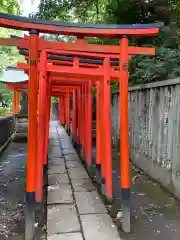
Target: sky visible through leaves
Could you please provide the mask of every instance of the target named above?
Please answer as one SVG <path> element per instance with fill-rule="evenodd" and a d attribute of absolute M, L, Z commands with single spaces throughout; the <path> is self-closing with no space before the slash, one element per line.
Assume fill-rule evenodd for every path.
<path fill-rule="evenodd" d="M 27 16 L 31 13 L 33 12 L 37 12 L 38 11 L 38 7 L 40 2 L 40 0 L 21 0 L 20 2 L 20 6 L 22 11 L 22 15 Z"/>

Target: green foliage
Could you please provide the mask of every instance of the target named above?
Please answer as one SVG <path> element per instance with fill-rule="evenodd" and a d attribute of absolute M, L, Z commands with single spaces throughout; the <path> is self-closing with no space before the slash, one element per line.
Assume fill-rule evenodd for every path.
<path fill-rule="evenodd" d="M 0 116 L 4 116 L 8 113 L 9 109 L 5 108 L 1 108 L 0 106 Z"/>
<path fill-rule="evenodd" d="M 117 0 L 108 0 L 106 6 L 106 10 L 105 21 L 109 23 L 122 24 L 130 24 L 139 22 L 143 21 L 144 23 L 148 17 L 144 13 L 143 15 L 143 10 L 141 4 L 138 4 L 138 1 L 130 0 L 129 1 L 123 0 L 115 1 Z"/>
<path fill-rule="evenodd" d="M 131 60 L 129 64 L 130 80 L 131 85 L 151 82 L 165 80 L 171 78 L 180 77 L 180 73 L 179 69 L 180 63 L 180 55 L 179 44 L 177 38 L 173 34 L 173 30 L 169 27 L 165 27 L 158 36 L 158 37 L 152 40 L 147 39 L 145 45 L 152 46 L 156 46 L 157 50 L 156 57 L 142 56 L 134 56 Z"/>
<path fill-rule="evenodd" d="M 16 66 L 17 61 L 18 62 L 22 62 L 24 61 L 24 57 L 20 56 L 17 48 L 15 47 L 10 47 L 0 46 L 0 60 L 1 58 L 0 65 L 0 72 L 4 70 L 8 66 Z M 6 106 L 5 102 L 6 104 L 7 102 L 8 106 L 11 101 L 12 97 L 11 91 L 10 93 L 6 88 L 5 85 L 0 83 L 0 101 L 2 106 Z M 0 37 L 9 37 L 10 34 L 22 36 L 22 32 L 17 31 L 13 30 L 10 30 L 2 28 L 0 30 Z"/>
<path fill-rule="evenodd" d="M 151 82 L 164 80 L 177 77 L 180 77 L 180 68 L 179 70 L 180 62 L 180 52 L 175 49 L 173 49 L 161 47 L 158 50 L 156 58 L 150 57 L 143 57 L 141 56 L 132 58 L 130 62 L 130 81 L 131 85 Z"/>
<path fill-rule="evenodd" d="M 58 103 L 59 101 L 58 97 L 52 97 L 52 103 Z"/>
<path fill-rule="evenodd" d="M 13 47 L 8 47 L 0 46 L 0 60 L 1 58 L 0 65 L 0 72 L 4 70 L 7 66 L 14 66 L 16 65 L 17 61 L 22 61 L 25 59 L 19 55 L 17 48 Z M 20 14 L 20 9 L 19 0 L 0 0 L 0 10 L 1 12 L 5 12 L 13 14 Z M 0 103 L 2 107 L 6 107 L 10 102 L 12 98 L 11 97 L 12 93 L 9 92 L 4 85 L 5 84 L 0 83 Z M 11 34 L 21 36 L 23 33 L 19 31 L 2 28 L 0 30 L 0 37 L 4 37 L 5 38 L 10 36 Z"/>
<path fill-rule="evenodd" d="M 57 19 L 69 21 L 74 20 L 83 22 L 96 23 L 104 22 L 115 23 L 119 24 L 122 23 L 146 23 L 154 21 L 164 21 L 167 25 L 170 21 L 170 12 L 173 4 L 177 7 L 173 10 L 177 12 L 180 8 L 178 4 L 179 0 L 153 0 L 149 1 L 135 0 L 76 0 L 41 0 L 39 8 L 39 13 L 33 16 L 36 17 L 46 19 Z"/>
<path fill-rule="evenodd" d="M 20 14 L 20 1 L 18 0 L 0 0 L 0 12 L 4 12 L 12 14 Z"/>
<path fill-rule="evenodd" d="M 0 83 L 0 107 L 6 108 L 4 107 L 9 107 L 10 104 L 12 100 L 12 92 L 9 92 L 6 87 L 3 83 Z"/>
<path fill-rule="evenodd" d="M 40 7 L 39 5 L 39 10 L 40 10 L 38 14 L 32 14 L 32 17 L 40 18 L 45 19 L 51 19 L 58 20 L 58 19 L 66 21 L 73 21 L 73 20 L 85 22 L 100 22 L 103 15 L 104 7 L 104 1 L 102 0 L 51 0 L 53 1 L 45 0 L 41 0 Z"/>
<path fill-rule="evenodd" d="M 0 60 L 1 58 L 0 65 L 0 72 L 4 70 L 7 66 L 16 66 L 16 63 L 19 62 L 23 62 L 24 60 L 25 59 L 21 56 L 20 56 L 18 51 L 17 48 L 13 47 L 5 47 L 1 46 L 0 49 Z"/>
<path fill-rule="evenodd" d="M 147 46 L 155 46 L 157 49 L 157 53 L 156 57 L 140 56 L 133 56 L 129 64 L 130 79 L 129 83 L 132 85 L 142 83 L 147 83 L 155 81 L 159 81 L 180 76 L 180 72 L 179 68 L 180 64 L 180 0 L 153 0 L 149 1 L 141 0 L 68 0 L 59 0 L 53 1 L 45 0 L 41 0 L 40 11 L 36 17 L 48 19 L 56 19 L 81 22 L 97 23 L 126 24 L 160 22 L 164 22 L 166 26 L 156 38 L 149 38 L 137 39 L 129 41 L 130 45 Z M 119 45 L 119 39 L 86 38 L 87 43 L 112 44 Z M 118 90 L 118 85 L 112 82 L 111 86 L 112 92 Z"/>
<path fill-rule="evenodd" d="M 116 92 L 119 88 L 119 83 L 115 82 L 112 82 L 111 85 L 111 93 L 112 93 Z"/>

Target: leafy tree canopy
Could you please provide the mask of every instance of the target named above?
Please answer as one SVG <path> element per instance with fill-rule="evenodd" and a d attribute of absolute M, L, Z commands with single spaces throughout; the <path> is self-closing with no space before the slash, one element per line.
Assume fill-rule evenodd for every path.
<path fill-rule="evenodd" d="M 0 12 L 3 12 L 13 14 L 19 14 L 20 12 L 20 4 L 19 0 L 0 0 Z"/>
<path fill-rule="evenodd" d="M 180 0 L 104 0 L 41 0 L 39 8 L 39 13 L 31 16 L 36 18 L 49 19 L 71 21 L 95 23 L 104 23 L 127 24 L 143 23 L 164 22 L 165 27 L 156 39 L 144 39 L 129 41 L 132 45 L 136 44 L 141 46 L 145 45 L 157 47 L 157 56 L 155 57 L 134 56 L 131 60 L 129 65 L 130 77 L 130 85 L 148 82 L 164 80 L 166 79 L 180 76 L 180 72 L 179 68 L 180 64 Z M 106 39 L 88 38 L 87 42 L 94 42 L 112 44 L 118 44 L 118 39 Z M 116 89 L 117 85 L 113 83 L 112 90 Z"/>
<path fill-rule="evenodd" d="M 0 46 L 0 60 L 1 58 L 0 65 L 0 72 L 4 70 L 7 66 L 15 66 L 17 61 L 22 61 L 25 59 L 19 55 L 17 48 L 13 47 L 8 47 Z M 3 12 L 14 14 L 19 14 L 20 12 L 20 7 L 19 0 L 0 0 L 0 11 Z M 0 105 L 3 107 L 5 107 L 10 104 L 9 103 L 11 100 L 11 93 L 7 91 L 6 86 L 5 88 L 4 84 L 0 83 Z M 5 38 L 10 36 L 11 34 L 21 36 L 22 34 L 23 33 L 19 31 L 2 28 L 0 28 L 0 37 L 4 37 Z"/>

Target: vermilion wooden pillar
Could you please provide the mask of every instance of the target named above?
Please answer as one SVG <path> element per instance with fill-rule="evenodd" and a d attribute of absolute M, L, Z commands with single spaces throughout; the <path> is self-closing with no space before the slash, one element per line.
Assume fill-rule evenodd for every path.
<path fill-rule="evenodd" d="M 128 38 L 123 36 L 120 40 L 120 159 L 121 181 L 121 189 L 122 201 L 123 223 L 122 221 L 123 230 L 127 232 L 130 232 L 130 186 L 129 165 L 129 155 L 128 134 Z"/>
<path fill-rule="evenodd" d="M 47 79 L 47 90 L 46 105 L 47 106 L 46 109 L 45 117 L 46 115 L 45 122 L 46 127 L 45 132 L 45 144 L 44 159 L 44 165 L 46 166 L 48 162 L 48 151 L 49 135 L 49 128 L 51 107 L 51 85 L 49 81 L 48 80 L 50 79 Z"/>
<path fill-rule="evenodd" d="M 64 126 L 66 129 L 67 125 L 67 101 L 66 97 L 67 99 L 67 95 L 65 92 L 64 97 L 64 122 L 65 124 Z"/>
<path fill-rule="evenodd" d="M 80 89 L 79 96 L 79 124 L 78 128 L 79 127 L 78 131 L 79 135 L 79 152 L 81 155 L 82 145 L 82 134 L 83 124 L 82 111 L 83 107 L 82 102 L 82 98 L 83 84 L 82 84 Z"/>
<path fill-rule="evenodd" d="M 70 133 L 70 93 L 69 89 L 68 89 L 66 97 L 66 115 L 67 113 L 66 120 L 66 129 L 69 135 Z"/>
<path fill-rule="evenodd" d="M 63 99 L 64 113 L 64 126 L 66 129 L 66 94 L 63 95 Z"/>
<path fill-rule="evenodd" d="M 86 96 L 87 102 L 87 127 L 84 128 L 87 128 L 87 137 L 86 135 L 87 143 L 86 149 L 87 161 L 88 165 L 91 166 L 92 164 L 92 84 L 91 80 L 88 81 L 87 90 L 87 98 Z"/>
<path fill-rule="evenodd" d="M 28 106 L 28 149 L 27 170 L 27 180 L 26 184 L 27 196 L 27 200 L 30 201 L 35 201 L 36 181 L 36 164 L 37 154 L 36 156 L 37 150 L 37 107 L 38 85 L 38 75 L 37 71 L 38 55 L 38 41 L 39 39 L 37 31 L 33 30 L 30 32 L 29 43 L 29 85 Z"/>
<path fill-rule="evenodd" d="M 59 98 L 58 107 L 58 119 L 61 125 L 63 124 L 63 96 L 61 95 L 57 98 Z"/>
<path fill-rule="evenodd" d="M 82 120 L 83 122 L 82 115 L 82 108 L 83 110 L 82 105 L 82 93 L 83 85 L 82 85 L 80 90 L 79 99 L 79 130 L 78 128 L 79 136 L 79 142 L 80 142 L 79 146 L 79 150 L 80 152 L 78 153 L 81 153 L 82 147 L 82 131 L 83 125 Z"/>
<path fill-rule="evenodd" d="M 61 112 L 62 114 L 61 125 L 63 125 L 64 127 L 65 123 L 65 102 L 64 97 L 62 94 L 61 101 Z"/>
<path fill-rule="evenodd" d="M 88 151 L 87 147 L 88 143 L 88 136 L 89 138 L 88 133 L 88 88 L 87 84 L 84 84 L 84 98 L 83 96 L 84 104 L 84 129 L 83 133 L 84 145 L 84 157 L 86 161 L 87 165 L 88 164 L 87 157 L 87 153 L 88 155 L 87 151 Z"/>
<path fill-rule="evenodd" d="M 105 148 L 105 173 L 105 177 L 106 193 L 106 197 L 110 200 L 112 200 L 112 157 L 111 130 L 111 115 L 110 92 L 110 73 L 111 69 L 110 64 L 110 60 L 106 58 L 104 61 L 104 79 L 103 83 L 104 89 L 104 106 L 103 104 L 104 110 L 104 128 Z"/>
<path fill-rule="evenodd" d="M 20 92 L 17 92 L 17 113 L 21 112 L 20 111 Z"/>
<path fill-rule="evenodd" d="M 83 85 L 82 83 L 80 94 L 80 149 L 82 152 L 83 144 L 83 120 L 84 122 L 83 115 Z"/>
<path fill-rule="evenodd" d="M 100 110 L 100 141 L 101 139 L 100 144 L 100 151 L 101 167 L 101 172 L 102 180 L 105 180 L 105 173 L 106 171 L 105 172 L 106 167 L 105 150 L 104 151 L 105 147 L 105 141 L 104 130 L 105 128 L 104 123 L 105 125 L 104 118 L 104 113 L 105 115 L 104 108 L 104 88 L 103 79 L 100 83 L 100 107 L 101 105 Z"/>
<path fill-rule="evenodd" d="M 38 60 L 38 40 L 39 42 L 38 32 L 34 30 L 31 30 L 29 40 L 29 80 L 28 103 L 28 144 L 27 161 L 27 165 L 26 169 L 27 173 L 26 182 L 26 206 L 25 229 L 25 240 L 33 239 L 35 233 L 34 229 L 35 217 L 35 203 L 36 181 L 36 172 L 37 150 L 37 107 L 38 85 L 38 74 L 37 70 Z"/>
<path fill-rule="evenodd" d="M 46 107 L 47 107 L 44 103 L 46 102 L 47 92 L 47 81 L 46 77 L 47 53 L 44 51 L 42 51 L 40 56 L 40 60 L 39 85 L 39 91 L 38 118 L 38 139 L 37 158 L 37 170 L 36 177 L 37 175 L 36 184 L 36 199 L 37 203 L 42 201 L 43 187 L 44 157 L 45 145 L 45 134 L 46 124 L 45 120 L 46 116 Z"/>
<path fill-rule="evenodd" d="M 77 92 L 77 105 L 78 109 L 77 110 L 78 118 L 77 122 L 78 120 L 78 127 L 77 125 L 78 129 L 78 134 L 77 141 L 77 145 L 79 148 L 80 140 L 80 134 L 81 122 L 81 118 L 80 114 L 81 110 L 81 92 L 80 87 Z"/>
<path fill-rule="evenodd" d="M 16 114 L 16 91 L 14 89 L 13 96 L 13 113 Z"/>
<path fill-rule="evenodd" d="M 73 143 L 75 143 L 77 139 L 77 97 L 76 90 L 74 90 L 73 93 L 73 109 L 72 124 L 72 137 Z"/>
<path fill-rule="evenodd" d="M 13 93 L 13 110 L 14 114 L 20 113 L 19 112 L 19 92 L 15 91 Z"/>
<path fill-rule="evenodd" d="M 82 88 L 82 94 L 81 99 L 82 103 L 81 116 L 81 139 L 82 139 L 81 146 L 81 155 L 84 160 L 85 148 L 85 87 L 83 83 Z"/>
<path fill-rule="evenodd" d="M 98 80 L 96 83 L 96 167 L 99 169 L 101 169 L 101 161 L 100 144 L 101 140 L 100 139 L 100 129 L 101 125 L 100 120 L 100 107 L 101 109 L 100 102 L 100 84 Z"/>

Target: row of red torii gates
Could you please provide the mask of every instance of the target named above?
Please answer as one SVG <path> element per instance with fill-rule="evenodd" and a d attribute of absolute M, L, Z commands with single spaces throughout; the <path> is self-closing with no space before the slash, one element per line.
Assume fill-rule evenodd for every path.
<path fill-rule="evenodd" d="M 105 194 L 108 200 L 113 200 L 112 189 L 112 167 L 111 144 L 111 125 L 110 102 L 110 85 L 111 81 L 120 82 L 120 167 L 121 175 L 120 186 L 122 199 L 121 200 L 123 219 L 122 226 L 125 232 L 130 232 L 130 187 L 129 164 L 128 139 L 128 59 L 133 55 L 155 55 L 155 48 L 145 47 L 136 47 L 128 46 L 129 39 L 136 37 L 153 37 L 157 35 L 161 26 L 160 24 L 110 25 L 80 24 L 54 21 L 45 21 L 10 15 L 0 13 L 0 26 L 3 27 L 22 30 L 29 31 L 29 35 L 22 38 L 14 37 L 0 39 L 0 45 L 7 46 L 16 46 L 27 61 L 26 63 L 18 63 L 17 68 L 23 69 L 29 76 L 29 81 L 21 83 L 8 84 L 9 90 L 14 90 L 14 112 L 18 113 L 19 92 L 26 91 L 28 94 L 28 146 L 26 188 L 27 214 L 26 217 L 26 239 L 32 239 L 31 233 L 34 225 L 33 220 L 35 203 L 41 202 L 43 198 L 43 179 L 44 169 L 48 163 L 48 145 L 50 116 L 51 96 L 57 96 L 59 99 L 59 119 L 61 124 L 65 125 L 67 132 L 70 133 L 70 96 L 73 100 L 72 121 L 72 135 L 74 144 L 79 146 L 81 151 L 81 155 L 89 169 L 92 164 L 92 87 L 96 87 L 96 166 L 101 165 L 101 175 L 105 183 Z M 38 36 L 42 33 L 58 34 L 76 36 L 77 38 L 76 43 L 48 41 Z M 85 43 L 85 37 L 99 37 L 120 38 L 119 46 L 111 45 L 89 44 Z"/>

